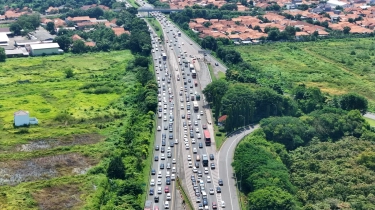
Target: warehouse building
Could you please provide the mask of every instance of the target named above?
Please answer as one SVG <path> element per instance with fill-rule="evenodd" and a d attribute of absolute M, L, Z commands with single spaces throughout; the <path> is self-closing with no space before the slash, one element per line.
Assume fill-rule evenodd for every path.
<path fill-rule="evenodd" d="M 58 43 L 45 43 L 41 44 L 33 44 L 29 45 L 28 50 L 29 48 L 30 55 L 35 56 L 45 55 L 62 54 L 63 52 L 63 50 L 59 49 L 59 47 Z"/>
<path fill-rule="evenodd" d="M 8 46 L 9 44 L 9 39 L 6 33 L 0 33 L 0 46 Z"/>

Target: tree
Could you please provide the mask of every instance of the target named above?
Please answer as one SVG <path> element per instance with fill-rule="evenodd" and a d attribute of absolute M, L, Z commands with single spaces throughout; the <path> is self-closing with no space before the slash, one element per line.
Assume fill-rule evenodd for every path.
<path fill-rule="evenodd" d="M 346 26 L 343 28 L 343 33 L 345 34 L 349 34 L 349 33 L 351 29 L 350 27 Z"/>
<path fill-rule="evenodd" d="M 228 89 L 228 83 L 224 80 L 216 80 L 206 86 L 206 87 L 203 91 L 204 94 L 208 102 L 212 102 L 215 111 L 214 114 L 216 123 L 220 115 L 221 105 L 221 100 L 223 96 L 224 96 Z"/>
<path fill-rule="evenodd" d="M 122 158 L 119 156 L 115 156 L 110 159 L 110 161 L 109 165 L 107 169 L 107 177 L 113 179 L 125 179 L 125 167 L 123 161 L 122 163 Z"/>
<path fill-rule="evenodd" d="M 362 113 L 360 114 L 364 114 L 367 112 L 368 106 L 368 101 L 366 98 L 355 93 L 349 93 L 341 96 L 340 99 L 339 103 L 341 108 L 348 111 L 353 110 L 358 110 Z"/>
<path fill-rule="evenodd" d="M 10 31 L 12 31 L 16 36 L 21 35 L 21 32 L 22 28 L 16 21 L 14 24 L 13 22 L 10 26 Z"/>
<path fill-rule="evenodd" d="M 56 36 L 54 40 L 54 42 L 58 43 L 61 49 L 65 51 L 66 53 L 69 50 L 70 46 L 72 43 L 72 38 L 67 35 L 62 35 L 60 36 Z"/>
<path fill-rule="evenodd" d="M 0 47 L 0 62 L 5 62 L 6 60 L 6 56 L 5 49 Z"/>
<path fill-rule="evenodd" d="M 77 40 L 73 42 L 72 48 L 72 52 L 76 54 L 79 54 L 87 52 L 87 49 L 84 42 L 81 40 Z"/>
<path fill-rule="evenodd" d="M 46 30 L 50 32 L 51 34 L 55 34 L 55 26 L 54 22 L 48 22 L 46 26 Z"/>
<path fill-rule="evenodd" d="M 249 209 L 256 210 L 262 210 L 266 209 L 271 210 L 277 210 L 281 209 L 286 210 L 291 210 L 295 209 L 296 205 L 295 201 L 292 195 L 284 190 L 281 189 L 277 187 L 265 187 L 267 188 L 257 190 L 249 195 L 249 199 L 248 206 L 249 204 Z"/>
<path fill-rule="evenodd" d="M 67 69 L 65 70 L 66 78 L 71 78 L 75 75 L 74 74 L 73 70 L 69 68 L 70 69 Z"/>

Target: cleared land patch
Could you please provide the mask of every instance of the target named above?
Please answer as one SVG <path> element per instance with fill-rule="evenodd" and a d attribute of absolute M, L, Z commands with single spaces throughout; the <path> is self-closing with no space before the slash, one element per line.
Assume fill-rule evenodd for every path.
<path fill-rule="evenodd" d="M 246 61 L 250 61 L 252 65 L 256 66 L 262 73 L 268 77 L 281 82 L 287 91 L 294 85 L 300 83 L 304 83 L 310 86 L 319 87 L 321 90 L 333 95 L 351 92 L 355 92 L 367 97 L 370 103 L 370 110 L 375 111 L 375 54 L 375 39 L 371 38 L 365 38 L 361 39 L 327 40 L 316 42 L 286 43 L 281 43 L 236 47 Z"/>
<path fill-rule="evenodd" d="M 42 179 L 47 179 L 55 177 L 60 176 L 75 174 L 83 174 L 93 165 L 98 161 L 87 158 L 80 154 L 74 153 L 70 153 L 68 154 L 64 154 L 52 156 L 43 157 L 20 161 L 16 161 L 0 162 L 0 185 L 4 185 L 6 184 L 13 185 L 17 184 L 21 182 L 32 181 Z"/>

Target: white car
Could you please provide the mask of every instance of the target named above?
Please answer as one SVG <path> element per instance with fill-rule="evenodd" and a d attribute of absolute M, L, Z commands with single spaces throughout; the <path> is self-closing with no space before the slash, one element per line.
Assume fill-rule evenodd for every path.
<path fill-rule="evenodd" d="M 206 181 L 207 179 L 207 183 L 211 183 L 211 177 L 209 176 L 208 175 Z"/>
<path fill-rule="evenodd" d="M 163 119 L 165 121 L 167 121 L 167 119 L 165 115 Z"/>
<path fill-rule="evenodd" d="M 162 190 L 161 187 L 158 187 L 157 193 L 160 194 L 162 194 Z"/>
<path fill-rule="evenodd" d="M 221 201 L 221 207 L 224 208 L 225 208 L 225 202 L 223 201 Z"/>
<path fill-rule="evenodd" d="M 157 185 L 161 185 L 162 184 L 161 179 L 158 179 L 157 181 Z"/>
<path fill-rule="evenodd" d="M 191 161 L 191 156 L 189 154 L 187 157 L 188 161 Z"/>
<path fill-rule="evenodd" d="M 169 146 L 167 149 L 167 152 L 171 152 L 171 148 Z"/>
<path fill-rule="evenodd" d="M 200 120 L 201 120 L 200 115 L 197 115 L 197 119 Z"/>
<path fill-rule="evenodd" d="M 176 173 L 176 167 L 173 167 L 172 169 L 172 173 Z"/>
<path fill-rule="evenodd" d="M 161 126 L 158 126 L 157 129 L 159 131 L 161 131 Z"/>
<path fill-rule="evenodd" d="M 151 179 L 150 184 L 150 186 L 155 186 L 155 180 L 153 179 Z"/>
<path fill-rule="evenodd" d="M 191 141 L 192 144 L 195 144 L 196 142 L 194 138 L 192 138 Z"/>
<path fill-rule="evenodd" d="M 167 193 L 166 198 L 169 202 L 171 199 L 171 193 Z"/>
<path fill-rule="evenodd" d="M 191 168 L 193 167 L 192 162 L 190 160 L 188 163 L 188 167 Z"/>
<path fill-rule="evenodd" d="M 160 170 L 158 173 L 158 178 L 162 178 L 162 174 Z"/>
<path fill-rule="evenodd" d="M 192 169 L 193 173 L 197 173 L 197 168 L 195 167 L 193 167 L 193 171 Z"/>
<path fill-rule="evenodd" d="M 199 128 L 196 128 L 195 132 L 196 130 L 196 133 L 199 133 Z"/>
<path fill-rule="evenodd" d="M 178 144 L 178 139 L 175 139 L 175 144 Z"/>
<path fill-rule="evenodd" d="M 175 180 L 175 174 L 172 174 L 171 176 L 171 180 Z"/>
<path fill-rule="evenodd" d="M 189 144 L 185 144 L 185 149 L 187 150 L 191 149 L 190 148 Z"/>
<path fill-rule="evenodd" d="M 193 148 L 193 153 L 196 154 L 197 153 L 197 149 L 195 148 Z"/>
<path fill-rule="evenodd" d="M 198 126 L 198 121 L 195 121 L 194 124 L 196 126 Z"/>
<path fill-rule="evenodd" d="M 163 154 L 161 154 L 161 160 L 165 160 L 165 155 Z"/>
<path fill-rule="evenodd" d="M 209 173 L 209 171 L 207 167 L 204 169 L 204 173 L 207 174 Z"/>
<path fill-rule="evenodd" d="M 174 157 L 172 160 L 172 164 L 176 164 L 176 159 Z"/>
<path fill-rule="evenodd" d="M 201 139 L 201 134 L 197 134 L 197 138 L 200 139 Z"/>
<path fill-rule="evenodd" d="M 204 115 L 204 112 L 202 111 L 200 111 L 200 115 Z"/>
<path fill-rule="evenodd" d="M 214 195 L 214 189 L 212 188 L 209 189 L 209 194 L 212 195 Z"/>

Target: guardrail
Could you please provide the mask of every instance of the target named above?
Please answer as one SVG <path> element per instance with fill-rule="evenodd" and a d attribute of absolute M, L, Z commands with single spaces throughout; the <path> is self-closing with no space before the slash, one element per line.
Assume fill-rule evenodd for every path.
<path fill-rule="evenodd" d="M 190 201 L 188 196 L 183 188 L 183 187 L 179 178 L 178 176 L 176 179 L 176 180 L 178 188 L 180 191 L 182 198 L 183 201 L 182 201 L 185 205 L 185 209 L 190 210 L 194 210 L 194 208 L 192 202 Z M 187 207 L 186 205 L 187 203 Z"/>

